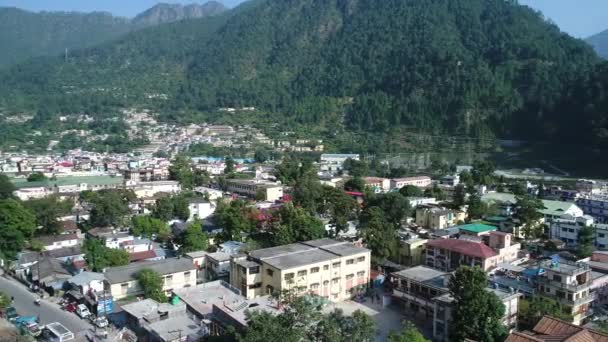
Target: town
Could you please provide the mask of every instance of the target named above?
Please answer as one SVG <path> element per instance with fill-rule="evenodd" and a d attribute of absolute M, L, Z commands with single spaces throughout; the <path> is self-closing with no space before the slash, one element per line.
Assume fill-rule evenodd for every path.
<path fill-rule="evenodd" d="M 360 154 L 324 154 L 322 141 L 288 138 L 276 142 L 252 127 L 193 125 L 152 130 L 150 144 L 131 153 L 88 152 L 80 149 L 48 154 L 4 153 L 0 162 L 0 255 L 1 259 L 0 300 L 4 327 L 15 334 L 51 340 L 182 341 L 299 339 L 303 336 L 336 334 L 355 341 L 418 341 L 495 340 L 519 341 L 564 340 L 577 334 L 608 336 L 608 183 L 593 180 L 551 181 L 505 177 L 486 159 L 467 165 L 442 165 L 441 170 L 410 171 L 372 162 Z M 280 158 L 197 156 L 187 152 L 193 145 L 238 148 L 252 140 L 271 146 Z M 132 116 L 140 123 L 151 119 L 145 113 Z M 475 327 L 470 321 L 488 322 Z"/>

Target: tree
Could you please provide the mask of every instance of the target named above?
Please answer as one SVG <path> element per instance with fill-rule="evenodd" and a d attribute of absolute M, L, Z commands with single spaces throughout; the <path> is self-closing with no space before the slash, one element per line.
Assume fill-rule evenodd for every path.
<path fill-rule="evenodd" d="M 396 253 L 398 246 L 398 242 L 395 228 L 392 223 L 388 222 L 382 209 L 377 207 L 367 207 L 362 211 L 360 218 L 360 226 L 359 233 L 367 247 L 371 249 L 374 256 L 375 256 L 381 260 L 385 260 Z"/>
<path fill-rule="evenodd" d="M 370 173 L 368 164 L 364 161 L 360 161 L 349 158 L 344 161 L 343 165 L 343 169 L 347 171 L 349 175 L 355 178 L 360 178 L 366 176 Z"/>
<path fill-rule="evenodd" d="M 362 192 L 366 189 L 366 185 L 365 181 L 361 178 L 356 177 L 346 181 L 344 185 L 344 189 L 348 191 Z"/>
<path fill-rule="evenodd" d="M 92 206 L 89 222 L 94 227 L 99 227 L 118 226 L 124 223 L 124 218 L 130 211 L 128 205 L 131 201 L 135 199 L 135 195 L 132 191 L 118 190 L 102 190 L 100 191 L 86 194 L 87 200 Z"/>
<path fill-rule="evenodd" d="M 287 203 L 272 215 L 272 230 L 273 236 L 272 240 L 274 245 L 282 245 L 296 242 L 312 240 L 321 238 L 325 236 L 325 230 L 321 221 L 314 217 L 308 212 L 302 208 L 295 208 L 292 203 Z"/>
<path fill-rule="evenodd" d="M 171 232 L 166 222 L 162 220 L 149 216 L 141 215 L 143 216 L 133 216 L 131 224 L 131 231 L 133 235 L 138 236 L 144 236 L 150 238 L 154 234 L 156 234 L 160 240 L 166 240 L 169 236 Z"/>
<path fill-rule="evenodd" d="M 41 230 L 42 233 L 47 234 L 56 234 L 60 232 L 62 227 L 58 219 L 61 216 L 69 215 L 73 206 L 73 202 L 69 200 L 60 201 L 58 196 L 49 196 L 44 198 L 30 200 L 23 203 L 36 217 L 37 225 Z"/>
<path fill-rule="evenodd" d="M 0 292 L 0 309 L 3 309 L 9 307 L 11 304 L 11 298 L 7 294 Z"/>
<path fill-rule="evenodd" d="M 10 180 L 6 175 L 2 174 L 0 174 L 0 200 L 9 199 L 9 198 L 13 198 L 13 193 L 16 189 L 12 182 Z"/>
<path fill-rule="evenodd" d="M 594 228 L 589 226 L 583 226 L 579 231 L 578 235 L 578 239 L 577 254 L 579 258 L 586 258 L 591 256 L 593 252 L 594 241 L 595 233 Z"/>
<path fill-rule="evenodd" d="M 422 197 L 424 196 L 424 192 L 418 187 L 411 185 L 407 185 L 403 187 L 398 191 L 404 196 L 407 197 Z"/>
<path fill-rule="evenodd" d="M 453 197 L 453 205 L 458 208 L 463 206 L 466 202 L 466 189 L 464 185 L 463 184 L 459 184 L 455 187 Z"/>
<path fill-rule="evenodd" d="M 408 199 L 398 192 L 391 192 L 374 197 L 369 199 L 368 206 L 373 207 L 377 207 L 383 210 L 387 221 L 397 227 L 401 225 L 403 219 L 410 215 L 412 211 Z"/>
<path fill-rule="evenodd" d="M 504 305 L 500 300 L 493 292 L 487 291 L 487 276 L 483 270 L 478 267 L 461 266 L 454 274 L 448 286 L 451 295 L 454 299 L 452 310 L 452 318 L 449 328 L 450 341 L 463 341 L 466 339 L 471 339 L 477 341 L 486 341 L 491 342 L 503 340 L 507 332 L 501 321 L 505 311 Z"/>
<path fill-rule="evenodd" d="M 517 196 L 523 196 L 527 194 L 527 190 L 525 185 L 523 183 L 519 182 L 516 182 L 509 185 L 509 188 L 512 193 Z"/>
<path fill-rule="evenodd" d="M 229 157 L 225 159 L 225 163 L 224 174 L 230 174 L 235 172 L 235 161 L 230 157 Z"/>
<path fill-rule="evenodd" d="M 193 174 L 193 185 L 197 187 L 200 186 L 208 186 L 211 180 L 211 178 L 209 174 L 206 170 L 202 170 L 196 169 Z"/>
<path fill-rule="evenodd" d="M 404 324 L 403 330 L 399 332 L 395 331 L 390 331 L 388 338 L 388 342 L 430 342 L 421 334 L 413 323 L 406 321 Z"/>
<path fill-rule="evenodd" d="M 519 329 L 524 330 L 532 329 L 543 316 L 547 315 L 567 321 L 571 321 L 572 317 L 567 306 L 561 304 L 555 300 L 550 298 L 540 296 L 536 296 L 529 299 L 520 298 L 518 310 L 518 325 Z"/>
<path fill-rule="evenodd" d="M 476 194 L 472 194 L 469 198 L 468 203 L 468 220 L 481 219 L 486 214 L 487 210 L 487 205 L 481 200 L 480 196 Z"/>
<path fill-rule="evenodd" d="M 437 199 L 438 201 L 442 201 L 446 199 L 447 197 L 442 189 L 435 183 L 432 188 L 427 188 L 424 192 L 424 196 L 427 197 L 431 197 Z"/>
<path fill-rule="evenodd" d="M 476 184 L 485 185 L 491 185 L 493 182 L 493 175 L 495 170 L 495 166 L 492 161 L 486 160 L 482 160 L 474 162 L 473 167 L 471 174 L 473 179 Z"/>
<path fill-rule="evenodd" d="M 148 269 L 144 269 L 137 273 L 137 279 L 144 292 L 144 297 L 152 299 L 158 301 L 156 302 L 164 303 L 168 301 L 168 299 L 164 292 L 162 288 L 164 283 L 163 279 L 160 274 L 152 270 Z"/>
<path fill-rule="evenodd" d="M 0 200 L 0 258 L 13 259 L 19 251 L 23 249 L 26 241 L 32 238 L 36 228 L 36 217 L 27 209 L 15 200 L 11 199 Z"/>
<path fill-rule="evenodd" d="M 181 220 L 185 221 L 189 219 L 190 215 L 189 205 L 189 201 L 187 197 L 182 195 L 178 196 L 172 197 L 173 205 L 173 216 L 178 218 Z"/>
<path fill-rule="evenodd" d="M 516 197 L 516 213 L 515 215 L 520 221 L 523 226 L 523 234 L 526 239 L 532 239 L 537 238 L 542 235 L 542 223 L 539 221 L 543 218 L 543 214 L 539 211 L 545 209 L 542 201 L 537 198 L 527 195 Z"/>
<path fill-rule="evenodd" d="M 209 238 L 207 234 L 202 230 L 202 221 L 196 220 L 189 224 L 185 231 L 184 230 L 179 238 L 180 248 L 180 253 L 184 254 L 189 252 L 198 251 L 202 251 L 207 249 L 209 244 Z"/>
<path fill-rule="evenodd" d="M 31 173 L 27 178 L 27 181 L 30 182 L 39 182 L 44 181 L 48 179 L 43 173 L 37 172 L 33 172 L 35 173 Z"/>
<path fill-rule="evenodd" d="M 174 206 L 173 202 L 170 197 L 163 197 L 158 199 L 157 199 L 155 204 L 152 210 L 152 216 L 165 222 L 169 221 L 173 218 Z"/>
<path fill-rule="evenodd" d="M 123 266 L 129 264 L 129 255 L 127 251 L 120 249 L 113 249 L 106 247 L 103 241 L 99 239 L 94 238 L 92 239 L 86 239 L 83 245 L 83 249 L 88 266 L 95 272 L 99 272 L 108 267 Z"/>
<path fill-rule="evenodd" d="M 256 149 L 254 153 L 254 160 L 258 163 L 264 163 L 270 159 L 270 154 L 267 150 L 263 149 Z"/>
<path fill-rule="evenodd" d="M 355 199 L 349 196 L 339 189 L 333 188 L 328 186 L 324 186 L 322 192 L 322 204 L 317 208 L 317 212 L 322 215 L 329 215 L 330 219 L 329 223 L 334 229 L 334 234 L 336 235 L 343 231 L 346 231 L 348 227 L 348 222 L 352 217 L 356 215 L 356 212 L 359 207 Z"/>
<path fill-rule="evenodd" d="M 296 182 L 293 193 L 293 200 L 295 204 L 302 207 L 311 212 L 317 212 L 322 204 L 323 198 L 323 187 L 319 181 L 318 177 L 314 173 L 310 173 L 299 178 Z"/>
<path fill-rule="evenodd" d="M 178 155 L 172 162 L 169 168 L 169 176 L 171 180 L 175 180 L 179 182 L 183 189 L 192 189 L 194 182 L 194 174 L 191 166 L 190 159 L 183 155 Z"/>
<path fill-rule="evenodd" d="M 240 241 L 242 237 L 241 233 L 251 233 L 256 227 L 256 213 L 242 200 L 227 201 L 219 200 L 216 209 L 214 216 L 214 221 L 217 226 L 222 228 L 222 232 L 219 237 L 224 241 L 235 240 Z"/>

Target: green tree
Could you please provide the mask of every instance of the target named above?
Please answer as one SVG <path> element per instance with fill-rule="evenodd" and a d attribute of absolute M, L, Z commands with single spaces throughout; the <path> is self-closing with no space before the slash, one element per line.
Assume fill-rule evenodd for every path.
<path fill-rule="evenodd" d="M 418 330 L 415 325 L 408 321 L 407 320 L 404 324 L 403 330 L 399 332 L 395 331 L 390 331 L 388 338 L 388 342 L 429 342 Z"/>
<path fill-rule="evenodd" d="M 327 186 L 324 186 L 322 192 L 322 204 L 317 209 L 319 214 L 323 215 L 327 215 L 330 217 L 329 224 L 334 227 L 334 233 L 336 236 L 339 232 L 346 231 L 348 227 L 348 221 L 355 216 L 359 207 L 357 202 L 351 197 L 346 194 L 341 190 Z"/>
<path fill-rule="evenodd" d="M 3 309 L 8 307 L 11 306 L 11 298 L 7 294 L 0 292 L 0 309 Z"/>
<path fill-rule="evenodd" d="M 483 270 L 477 267 L 461 266 L 454 274 L 448 286 L 451 295 L 454 299 L 452 310 L 452 318 L 449 328 L 450 341 L 463 341 L 466 339 L 471 339 L 477 341 L 486 341 L 491 342 L 503 340 L 507 333 L 505 328 L 502 323 L 502 318 L 505 311 L 504 305 L 494 293 L 487 290 L 487 276 Z"/>
<path fill-rule="evenodd" d="M 194 174 L 192 170 L 191 163 L 190 159 L 183 155 L 178 155 L 172 162 L 169 168 L 169 175 L 171 180 L 175 180 L 179 182 L 183 189 L 192 189 L 194 182 Z"/>
<path fill-rule="evenodd" d="M 56 234 L 60 232 L 62 227 L 58 218 L 69 214 L 73 206 L 73 201 L 69 200 L 60 201 L 58 196 L 50 196 L 43 198 L 30 200 L 23 203 L 23 205 L 36 215 L 37 226 L 42 230 L 39 232 L 46 234 Z"/>
<path fill-rule="evenodd" d="M 438 201 L 442 201 L 446 199 L 447 197 L 443 190 L 435 183 L 431 188 L 427 188 L 424 192 L 424 196 L 427 197 L 431 197 L 437 199 Z"/>
<path fill-rule="evenodd" d="M 424 192 L 418 187 L 411 185 L 407 185 L 403 187 L 398 191 L 404 196 L 407 197 L 422 197 L 424 196 Z"/>
<path fill-rule="evenodd" d="M 318 177 L 314 173 L 310 173 L 303 176 L 298 179 L 294 187 L 293 196 L 293 200 L 295 204 L 302 207 L 311 212 L 317 212 L 322 204 L 323 198 L 323 187 L 319 181 Z"/>
<path fill-rule="evenodd" d="M 396 227 L 400 227 L 403 219 L 412 214 L 412 210 L 406 197 L 398 192 L 393 192 L 389 193 L 383 194 L 370 199 L 367 205 L 371 207 L 377 207 L 383 210 L 385 214 L 386 220 Z"/>
<path fill-rule="evenodd" d="M 550 298 L 539 296 L 535 296 L 530 299 L 520 298 L 518 310 L 518 327 L 522 330 L 530 330 L 538 323 L 543 316 L 547 315 L 570 322 L 573 318 L 569 312 L 570 308 L 561 304 L 555 300 Z"/>
<path fill-rule="evenodd" d="M 308 212 L 302 208 L 295 208 L 292 203 L 287 203 L 273 214 L 272 221 L 273 243 L 276 245 L 282 245 L 302 241 L 312 240 L 321 238 L 325 236 L 325 230 L 321 221 L 314 217 Z"/>
<path fill-rule="evenodd" d="M 11 259 L 15 257 L 17 253 L 21 251 L 25 245 L 26 241 L 32 238 L 36 228 L 36 216 L 32 213 L 19 202 L 11 199 L 0 200 L 0 258 Z"/>
<path fill-rule="evenodd" d="M 235 166 L 235 160 L 230 157 L 229 157 L 225 159 L 225 163 L 224 174 L 231 174 L 235 172 L 236 171 Z"/>
<path fill-rule="evenodd" d="M 106 247 L 103 241 L 99 239 L 94 238 L 90 239 L 85 239 L 83 246 L 83 250 L 85 254 L 85 260 L 87 261 L 87 265 L 95 272 L 99 272 L 108 267 L 123 266 L 129 264 L 129 255 L 127 251 L 120 249 L 113 249 Z"/>
<path fill-rule="evenodd" d="M 179 218 L 179 219 L 184 221 L 189 219 L 190 215 L 189 206 L 189 199 L 185 196 L 182 195 L 178 196 L 172 197 L 173 205 L 173 216 Z"/>
<path fill-rule="evenodd" d="M 193 221 L 195 222 L 190 223 L 186 229 L 181 235 L 178 240 L 181 246 L 180 249 L 180 253 L 184 254 L 189 252 L 198 251 L 202 251 L 207 249 L 209 245 L 209 238 L 207 234 L 203 231 L 202 226 L 202 222 L 198 220 Z"/>
<path fill-rule="evenodd" d="M 367 176 L 370 174 L 369 165 L 364 161 L 360 161 L 349 158 L 343 163 L 343 169 L 347 171 L 349 175 L 355 178 L 359 178 Z"/>
<path fill-rule="evenodd" d="M 143 269 L 137 273 L 137 279 L 144 292 L 144 297 L 152 299 L 158 301 L 156 302 L 164 303 L 168 301 L 167 297 L 162 289 L 163 287 L 164 281 L 160 274 L 152 270 L 148 269 Z"/>
<path fill-rule="evenodd" d="M 125 217 L 130 211 L 128 206 L 130 202 L 134 200 L 135 196 L 132 191 L 118 190 L 103 190 L 85 195 L 88 199 L 87 200 L 92 206 L 89 222 L 93 227 L 98 227 L 119 226 L 123 224 Z"/>
<path fill-rule="evenodd" d="M 482 160 L 474 162 L 473 167 L 471 174 L 475 184 L 488 185 L 493 184 L 493 175 L 495 170 L 495 166 L 492 161 L 486 160 Z"/>
<path fill-rule="evenodd" d="M 523 196 L 527 194 L 527 190 L 525 185 L 523 183 L 519 182 L 516 182 L 509 185 L 509 188 L 512 193 L 517 196 Z"/>
<path fill-rule="evenodd" d="M 532 239 L 540 237 L 542 233 L 543 224 L 539 221 L 543 218 L 543 214 L 539 211 L 545 209 L 542 201 L 530 195 L 525 195 L 523 196 L 517 196 L 515 205 L 516 209 L 516 213 L 515 215 L 520 221 L 523 226 L 523 234 L 526 239 Z"/>
<path fill-rule="evenodd" d="M 454 191 L 453 198 L 452 202 L 454 206 L 458 208 L 463 206 L 466 202 L 466 189 L 464 185 L 463 184 L 459 184 L 455 187 Z"/>
<path fill-rule="evenodd" d="M 133 216 L 131 224 L 131 233 L 136 236 L 144 236 L 150 238 L 154 234 L 156 234 L 160 240 L 166 240 L 169 236 L 171 232 L 166 222 L 162 220 L 150 216 L 143 215 L 139 216 Z"/>
<path fill-rule="evenodd" d="M 43 173 L 37 172 L 33 172 L 35 173 L 31 173 L 27 178 L 27 181 L 30 182 L 39 182 L 44 181 L 48 179 Z"/>
<path fill-rule="evenodd" d="M 385 260 L 396 253 L 398 246 L 396 230 L 392 223 L 388 222 L 382 209 L 377 207 L 367 207 L 362 212 L 360 216 L 360 226 L 359 233 L 367 247 L 371 249 L 374 256 L 381 260 Z"/>
<path fill-rule="evenodd" d="M 469 198 L 468 203 L 468 219 L 471 220 L 479 219 L 483 218 L 486 213 L 488 208 L 486 203 L 481 200 L 480 196 L 476 194 L 472 194 Z"/>
<path fill-rule="evenodd" d="M 577 254 L 579 258 L 586 258 L 591 256 L 593 252 L 594 241 L 595 233 L 594 228 L 589 226 L 585 226 L 580 229 L 578 235 L 577 250 Z"/>
<path fill-rule="evenodd" d="M 197 187 L 200 186 L 207 186 L 211 183 L 211 178 L 209 174 L 206 170 L 200 170 L 196 169 L 193 174 L 193 185 Z"/>
<path fill-rule="evenodd" d="M 366 185 L 365 181 L 361 178 L 355 177 L 356 178 L 352 178 L 345 182 L 344 187 L 345 190 L 348 191 L 362 192 L 366 189 Z"/>
<path fill-rule="evenodd" d="M 157 199 L 152 211 L 152 216 L 156 218 L 165 222 L 170 221 L 173 217 L 174 208 L 174 204 L 170 197 L 164 197 Z"/>
<path fill-rule="evenodd" d="M 235 240 L 240 241 L 242 237 L 241 233 L 249 233 L 253 232 L 257 224 L 256 219 L 257 213 L 252 208 L 248 206 L 246 202 L 241 200 L 227 201 L 219 200 L 216 209 L 214 216 L 214 223 L 223 230 L 219 237 L 224 241 Z"/>
<path fill-rule="evenodd" d="M 0 200 L 8 199 L 13 197 L 13 193 L 16 189 L 14 185 L 6 175 L 2 174 L 0 174 Z"/>

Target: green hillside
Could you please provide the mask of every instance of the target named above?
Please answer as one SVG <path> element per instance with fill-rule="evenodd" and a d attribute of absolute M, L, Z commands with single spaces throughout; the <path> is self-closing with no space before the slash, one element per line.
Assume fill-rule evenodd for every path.
<path fill-rule="evenodd" d="M 543 20 L 538 13 L 513 1 L 497 0 L 281 0 L 256 0 L 211 19 L 173 23 L 136 32 L 115 42 L 73 54 L 67 62 L 60 58 L 39 60 L 14 67 L 0 75 L 0 105 L 8 109 L 46 110 L 50 113 L 84 111 L 94 113 L 110 107 L 142 104 L 159 109 L 164 113 L 213 111 L 220 107 L 254 106 L 296 123 L 332 126 L 338 119 L 351 131 L 384 132 L 394 126 L 432 133 L 476 137 L 501 137 L 559 141 L 566 134 L 578 143 L 607 144 L 608 139 L 600 128 L 605 126 L 606 108 L 600 106 L 604 97 L 574 96 L 587 88 L 588 82 L 595 82 L 598 94 L 606 87 L 598 57 L 590 46 L 561 32 L 556 26 Z M 572 131 L 574 126 L 584 128 L 593 127 L 593 131 Z M 168 99 L 154 100 L 160 93 Z"/>
<path fill-rule="evenodd" d="M 586 41 L 594 47 L 597 53 L 601 56 L 606 59 L 608 59 L 608 30 L 606 30 L 602 32 L 592 36 L 586 39 Z"/>

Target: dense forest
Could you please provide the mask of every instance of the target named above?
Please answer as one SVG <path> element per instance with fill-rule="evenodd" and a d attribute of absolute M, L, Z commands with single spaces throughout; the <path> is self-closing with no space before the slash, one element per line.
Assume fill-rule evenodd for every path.
<path fill-rule="evenodd" d="M 152 106 L 171 117 L 215 110 L 219 107 L 253 107 L 296 122 L 334 127 L 338 124 L 352 131 L 385 132 L 394 127 L 403 127 L 417 131 L 478 138 L 501 137 L 541 140 L 561 140 L 565 135 L 575 143 L 608 146 L 606 116 L 607 68 L 589 45 L 562 32 L 538 13 L 514 0 L 285 0 L 281 1 L 253 0 L 233 10 L 211 18 L 178 22 L 138 31 L 111 43 L 72 54 L 67 62 L 60 58 L 46 58 L 19 65 L 0 74 L 0 104 L 6 111 L 44 108 L 52 113 L 83 111 L 94 113 L 113 107 L 131 105 Z"/>
<path fill-rule="evenodd" d="M 160 4 L 143 12 L 131 20 L 126 18 L 116 17 L 104 12 L 83 13 L 71 12 L 32 12 L 10 7 L 0 7 L 0 45 L 2 49 L 0 56 L 0 67 L 18 63 L 33 57 L 63 55 L 67 49 L 69 53 L 76 50 L 95 46 L 122 36 L 129 32 L 151 26 L 187 19 L 208 17 L 221 13 L 227 9 L 215 0 L 201 5 L 192 4 L 187 6 L 164 4 Z"/>
<path fill-rule="evenodd" d="M 586 39 L 587 42 L 593 46 L 599 55 L 606 59 L 608 59 L 608 30 L 605 30 Z"/>

